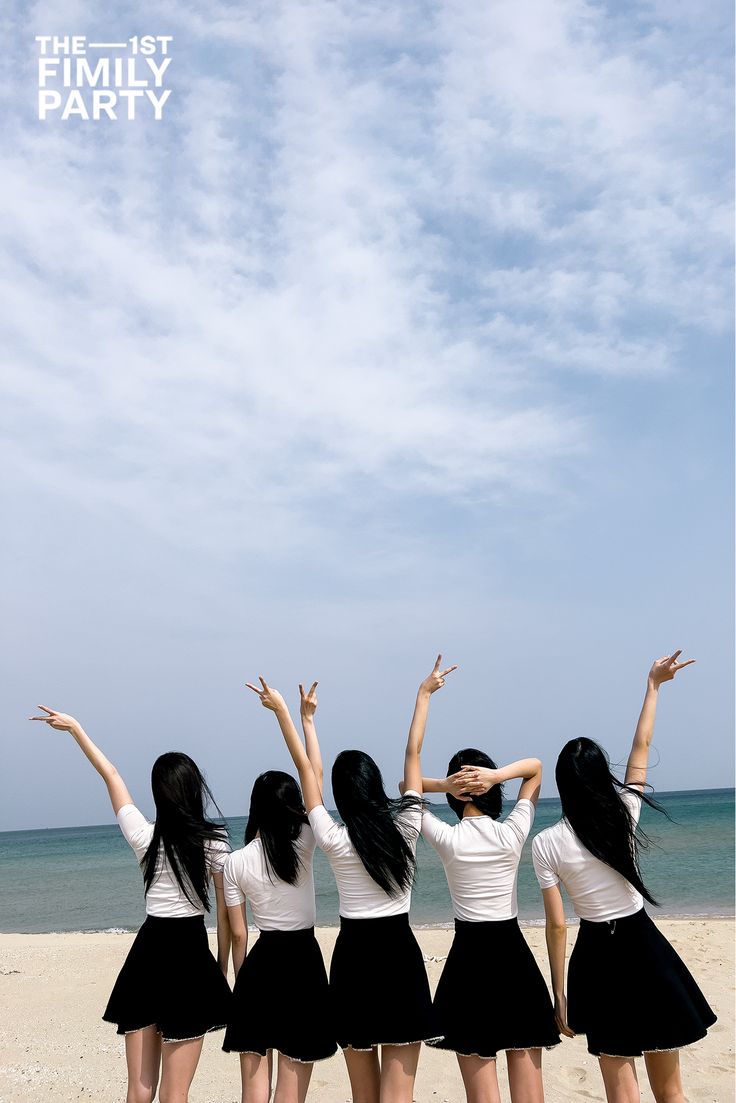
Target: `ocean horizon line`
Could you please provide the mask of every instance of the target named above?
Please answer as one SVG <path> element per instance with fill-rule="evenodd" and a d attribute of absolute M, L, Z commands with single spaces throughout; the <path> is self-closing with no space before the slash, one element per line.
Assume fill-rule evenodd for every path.
<path fill-rule="evenodd" d="M 0 835 L 19 834 L 34 832 L 45 832 L 83 830 L 105 827 L 109 827 L 113 819 L 100 823 L 92 823 L 57 825 L 58 826 L 8 828 L 0 830 Z M 657 799 L 673 796 L 724 793 L 736 793 L 736 786 L 722 786 L 690 789 L 647 790 L 652 795 L 656 795 Z M 247 815 L 240 812 L 236 814 L 226 814 L 220 819 L 215 816 L 215 822 L 222 822 L 226 824 L 231 820 L 247 819 Z M 559 796 L 547 796 L 539 798 L 538 804 L 559 803 Z M 441 800 L 431 800 L 427 799 L 429 804 L 444 807 L 445 802 Z M 503 801 L 505 805 L 514 803 L 513 799 Z M 337 813 L 335 807 L 327 809 L 332 813 Z"/>

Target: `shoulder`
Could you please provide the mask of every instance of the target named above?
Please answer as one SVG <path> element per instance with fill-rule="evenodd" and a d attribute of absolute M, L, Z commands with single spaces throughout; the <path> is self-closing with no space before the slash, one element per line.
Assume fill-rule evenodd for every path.
<path fill-rule="evenodd" d="M 559 828 L 563 824 L 563 820 L 558 823 L 539 832 L 534 838 L 532 842 L 532 850 L 533 854 L 540 853 L 544 853 L 554 846 L 555 842 L 559 840 L 560 834 Z"/>
<path fill-rule="evenodd" d="M 205 840 L 205 852 L 207 863 L 214 872 L 221 872 L 230 853 L 231 849 L 229 841 L 226 835 Z"/>
<path fill-rule="evenodd" d="M 154 824 L 148 821 L 136 806 L 132 804 L 126 804 L 119 809 L 116 816 L 117 822 L 124 836 L 130 845 L 137 849 L 146 847 L 152 839 L 154 831 Z"/>
<path fill-rule="evenodd" d="M 535 807 L 532 801 L 522 798 L 516 802 L 512 810 L 500 824 L 501 831 L 516 842 L 523 844 L 526 840 L 531 829 L 535 815 Z"/>
<path fill-rule="evenodd" d="M 346 828 L 342 825 L 338 824 L 323 805 L 317 805 L 308 813 L 309 825 L 313 832 L 317 845 L 326 850 L 334 850 L 342 844 L 347 836 Z"/>

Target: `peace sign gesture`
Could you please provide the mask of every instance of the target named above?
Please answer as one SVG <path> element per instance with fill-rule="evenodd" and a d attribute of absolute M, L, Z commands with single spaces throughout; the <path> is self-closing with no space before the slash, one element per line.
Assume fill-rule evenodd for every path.
<path fill-rule="evenodd" d="M 79 722 L 75 718 L 70 715 L 55 711 L 45 706 L 39 705 L 37 707 L 48 715 L 41 716 L 32 716 L 28 720 L 45 722 L 55 729 L 61 731 L 67 731 L 71 732 L 80 728 Z"/>
<path fill-rule="evenodd" d="M 299 683 L 300 699 L 300 711 L 303 719 L 309 719 L 313 717 L 317 708 L 317 700 L 316 689 L 318 682 L 314 680 L 307 694 L 305 693 L 303 685 Z"/>
<path fill-rule="evenodd" d="M 653 663 L 648 676 L 651 683 L 657 687 L 661 684 L 674 678 L 676 673 L 680 670 L 696 661 L 692 659 L 679 663 L 677 661 L 683 650 L 679 649 L 670 655 L 660 658 Z"/>
<path fill-rule="evenodd" d="M 263 706 L 268 709 L 277 713 L 282 710 L 286 710 L 286 704 L 283 697 L 278 690 L 268 686 L 262 676 L 258 676 L 262 689 L 250 683 L 246 683 L 246 687 L 250 689 L 258 695 Z"/>
<path fill-rule="evenodd" d="M 421 682 L 420 690 L 430 694 L 444 686 L 446 676 L 457 669 L 457 665 L 451 666 L 441 671 L 442 654 L 438 656 L 431 674 Z"/>

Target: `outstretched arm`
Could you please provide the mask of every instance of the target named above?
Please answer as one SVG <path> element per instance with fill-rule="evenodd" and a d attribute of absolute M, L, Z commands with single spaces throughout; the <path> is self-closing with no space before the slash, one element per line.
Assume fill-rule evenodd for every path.
<path fill-rule="evenodd" d="M 420 758 L 425 732 L 431 695 L 445 684 L 445 679 L 447 675 L 457 669 L 456 665 L 440 671 L 442 655 L 439 655 L 432 672 L 421 684 L 418 691 L 406 747 L 403 780 L 404 788 L 423 793 Z"/>
<path fill-rule="evenodd" d="M 128 790 L 115 767 L 89 737 L 75 718 L 43 706 L 37 706 L 48 715 L 30 717 L 31 720 L 45 722 L 56 730 L 69 732 L 92 765 L 105 782 L 115 815 L 123 806 L 134 803 Z"/>
<path fill-rule="evenodd" d="M 677 672 L 696 661 L 691 659 L 681 663 L 676 662 L 682 652 L 678 650 L 671 655 L 661 658 L 654 662 L 649 672 L 645 696 L 627 763 L 625 778 L 625 784 L 644 787 L 647 774 L 650 744 L 653 736 L 659 689 L 660 685 L 667 681 L 672 680 Z"/>
<path fill-rule="evenodd" d="M 288 749 L 299 775 L 305 806 L 307 812 L 322 804 L 322 794 L 311 763 L 297 732 L 283 697 L 278 691 L 268 686 L 264 679 L 259 676 L 261 689 L 247 682 L 247 686 L 258 695 L 264 707 L 274 712 Z"/>
<path fill-rule="evenodd" d="M 306 695 L 303 686 L 299 684 L 300 696 L 300 713 L 302 728 L 305 739 L 306 754 L 311 764 L 321 794 L 323 789 L 323 766 L 321 752 L 317 736 L 314 718 L 317 706 L 316 688 L 318 683 L 315 681 Z"/>

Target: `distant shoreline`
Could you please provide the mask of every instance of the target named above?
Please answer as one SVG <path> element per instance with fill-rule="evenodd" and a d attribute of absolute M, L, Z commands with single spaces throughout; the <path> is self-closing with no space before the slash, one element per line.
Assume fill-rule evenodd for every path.
<path fill-rule="evenodd" d="M 107 827 L 115 823 L 115 818 L 111 814 L 110 819 L 102 823 L 32 827 L 9 828 L 0 830 L 0 835 L 19 834 L 38 832 L 71 831 Z M 687 794 L 695 796 L 703 794 L 736 793 L 736 787 L 732 786 L 710 788 L 671 790 L 648 790 L 648 792 L 658 800 L 663 800 L 670 796 L 680 796 Z M 227 823 L 234 820 L 247 819 L 241 808 L 240 812 L 224 815 L 222 822 Z M 539 798 L 539 804 L 559 803 L 559 796 L 547 796 Z M 443 807 L 445 802 L 441 800 L 431 800 L 427 799 L 429 804 Z M 514 799 L 510 798 L 503 802 L 510 805 L 514 803 Z M 328 809 L 332 814 L 337 815 L 336 809 Z"/>

